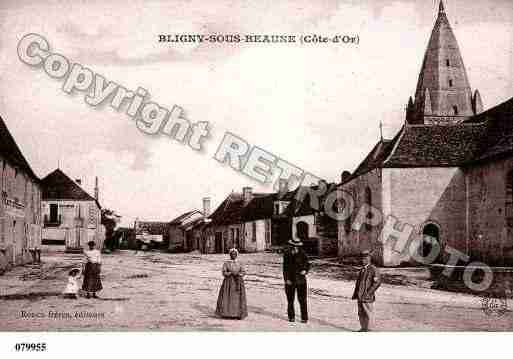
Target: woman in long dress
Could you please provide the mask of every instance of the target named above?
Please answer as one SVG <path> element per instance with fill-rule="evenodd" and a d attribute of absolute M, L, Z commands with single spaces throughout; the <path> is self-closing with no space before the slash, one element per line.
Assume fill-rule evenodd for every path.
<path fill-rule="evenodd" d="M 224 279 L 219 294 L 217 303 L 216 314 L 224 318 L 241 319 L 247 317 L 247 307 L 246 294 L 243 276 L 245 275 L 244 267 L 237 261 L 238 251 L 234 248 L 229 251 L 231 260 L 228 261 L 223 264 L 222 272 Z"/>
<path fill-rule="evenodd" d="M 103 289 L 100 277 L 101 269 L 101 252 L 97 249 L 95 249 L 95 242 L 93 241 L 88 242 L 89 250 L 84 251 L 85 257 L 85 261 L 83 273 L 83 281 L 82 290 L 86 292 L 86 298 L 90 298 L 91 293 L 93 298 L 97 298 L 96 293 L 97 292 Z"/>

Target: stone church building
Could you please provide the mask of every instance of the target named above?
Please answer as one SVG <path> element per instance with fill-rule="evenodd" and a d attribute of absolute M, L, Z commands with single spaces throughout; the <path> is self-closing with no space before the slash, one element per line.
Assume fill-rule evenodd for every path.
<path fill-rule="evenodd" d="M 436 261 L 446 263 L 449 256 L 446 249 L 451 247 L 469 256 L 471 260 L 479 260 L 491 265 L 513 265 L 513 98 L 484 112 L 480 93 L 471 89 L 457 42 L 441 1 L 437 18 L 424 57 L 414 98 L 408 101 L 405 123 L 394 138 L 380 140 L 353 173 L 346 173 L 339 187 L 352 196 L 356 207 L 366 204 L 378 209 L 385 218 L 392 216 L 402 224 L 414 226 L 410 235 L 422 240 L 428 236 L 439 243 L 441 250 Z M 415 262 L 409 253 L 399 253 L 391 248 L 394 243 L 378 241 L 385 222 L 375 225 L 363 225 L 357 231 L 353 228 L 356 212 L 351 217 L 338 223 L 339 256 L 351 256 L 364 249 L 371 249 L 374 261 L 381 265 L 392 266 Z"/>

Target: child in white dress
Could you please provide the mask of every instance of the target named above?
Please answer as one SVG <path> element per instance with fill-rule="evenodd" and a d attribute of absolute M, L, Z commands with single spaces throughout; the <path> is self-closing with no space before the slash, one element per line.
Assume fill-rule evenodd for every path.
<path fill-rule="evenodd" d="M 66 298 L 73 299 L 77 299 L 78 295 L 79 287 L 78 282 L 80 271 L 80 270 L 75 268 L 70 271 L 69 274 L 68 278 L 68 282 L 63 293 Z"/>

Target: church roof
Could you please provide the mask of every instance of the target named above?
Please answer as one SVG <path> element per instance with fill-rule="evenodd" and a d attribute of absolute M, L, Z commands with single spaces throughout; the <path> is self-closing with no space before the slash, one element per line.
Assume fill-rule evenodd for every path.
<path fill-rule="evenodd" d="M 513 98 L 478 115 L 473 116 L 463 123 L 446 126 L 422 125 L 413 125 L 405 124 L 393 140 L 380 140 L 345 183 L 376 168 L 434 167 L 457 167 L 469 165 L 478 161 L 491 160 L 496 157 L 513 154 Z"/>
<path fill-rule="evenodd" d="M 448 126 L 416 125 L 405 125 L 401 131 L 400 137 L 390 155 L 383 163 L 383 167 L 432 167 L 459 166 L 474 158 L 480 149 L 480 141 L 486 129 L 486 124 L 457 124 Z"/>
<path fill-rule="evenodd" d="M 25 172 L 31 177 L 37 181 L 40 179 L 36 176 L 25 158 L 22 153 L 13 137 L 9 131 L 4 121 L 0 115 L 0 155 L 8 161 L 11 165 L 19 168 Z"/>
<path fill-rule="evenodd" d="M 486 130 L 480 141 L 480 150 L 473 160 L 480 161 L 490 159 L 498 156 L 511 155 L 513 152 L 513 97 L 507 101 L 472 118 L 467 122 L 472 123 L 481 123 L 486 125 Z"/>
<path fill-rule="evenodd" d="M 409 123 L 424 124 L 424 116 L 470 116 L 475 114 L 470 85 L 457 41 L 445 12 L 444 3 L 440 0 L 439 12 L 426 49 L 416 89 L 413 113 L 414 117 L 409 119 Z"/>
<path fill-rule="evenodd" d="M 56 169 L 41 180 L 42 182 L 42 200 L 65 200 L 88 201 L 95 201 L 100 209 L 101 207 L 97 200 L 80 187 L 77 183 L 67 176 L 64 172 L 59 169 Z"/>

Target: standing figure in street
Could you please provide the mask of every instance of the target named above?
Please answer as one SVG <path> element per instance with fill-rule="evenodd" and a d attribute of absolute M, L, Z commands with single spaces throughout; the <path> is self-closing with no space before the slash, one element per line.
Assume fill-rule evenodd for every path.
<path fill-rule="evenodd" d="M 77 299 L 78 297 L 78 293 L 79 289 L 78 282 L 80 271 L 79 269 L 75 268 L 69 272 L 68 281 L 68 282 L 63 293 L 65 298 L 72 299 Z"/>
<path fill-rule="evenodd" d="M 237 249 L 233 248 L 229 251 L 230 260 L 223 264 L 222 271 L 224 278 L 219 294 L 217 303 L 216 314 L 221 317 L 225 318 L 240 319 L 247 317 L 247 306 L 245 286 L 243 276 L 246 274 L 244 268 L 237 259 L 238 255 Z"/>
<path fill-rule="evenodd" d="M 97 292 L 103 289 L 100 277 L 101 269 L 101 252 L 97 249 L 95 249 L 95 241 L 88 241 L 89 250 L 84 251 L 85 256 L 85 260 L 83 272 L 83 281 L 82 290 L 86 292 L 86 298 L 90 298 L 91 294 L 93 298 L 97 298 L 96 293 Z"/>
<path fill-rule="evenodd" d="M 360 331 L 364 332 L 372 330 L 373 320 L 373 306 L 375 299 L 375 293 L 381 283 L 381 277 L 379 271 L 371 262 L 371 252 L 366 250 L 361 252 L 361 261 L 362 267 L 359 272 L 355 287 L 354 293 L 352 297 L 353 300 L 357 300 L 358 310 L 358 314 L 361 327 Z"/>
<path fill-rule="evenodd" d="M 310 265 L 307 257 L 302 248 L 303 243 L 302 243 L 301 239 L 294 238 L 288 242 L 289 246 L 284 250 L 283 267 L 283 273 L 285 284 L 285 289 L 288 305 L 288 318 L 290 322 L 295 322 L 295 307 L 294 309 L 295 296 L 296 290 L 300 306 L 301 318 L 301 323 L 307 323 L 308 319 L 307 300 L 307 283 L 306 276 L 310 268 Z"/>

